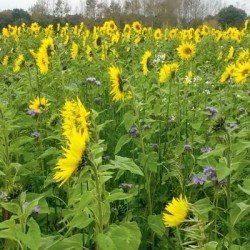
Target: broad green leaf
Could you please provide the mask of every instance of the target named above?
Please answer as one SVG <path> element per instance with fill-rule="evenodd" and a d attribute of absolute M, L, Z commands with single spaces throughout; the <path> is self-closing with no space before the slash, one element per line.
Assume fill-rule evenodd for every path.
<path fill-rule="evenodd" d="M 67 238 L 63 238 L 63 237 L 58 239 L 58 235 L 57 237 L 53 236 L 47 237 L 41 239 L 41 243 L 39 247 L 39 249 L 48 250 L 64 250 L 68 249 L 73 250 L 82 250 L 83 248 L 83 239 L 82 234 L 76 234 Z"/>
<path fill-rule="evenodd" d="M 151 229 L 160 237 L 162 237 L 164 234 L 166 230 L 166 229 L 163 223 L 162 219 L 162 215 L 152 215 L 148 216 L 148 224 Z"/>
<path fill-rule="evenodd" d="M 142 176 L 144 175 L 139 166 L 135 164 L 133 160 L 129 158 L 119 156 L 115 156 L 115 160 L 113 160 L 112 159 L 111 164 L 105 165 L 100 168 L 102 170 L 114 169 L 126 171 L 126 170 L 132 173 L 133 174 L 141 175 Z"/>
<path fill-rule="evenodd" d="M 214 241 L 212 241 L 207 243 L 200 249 L 203 250 L 216 250 L 218 245 L 218 243 Z"/>
<path fill-rule="evenodd" d="M 2 202 L 1 205 L 3 208 L 10 212 L 14 214 L 20 215 L 21 211 L 21 209 L 19 205 L 15 203 L 10 202 L 8 203 Z"/>
<path fill-rule="evenodd" d="M 124 222 L 119 225 L 113 224 L 110 226 L 109 231 L 105 234 L 110 237 L 117 249 L 122 250 L 129 250 L 127 249 L 134 250 L 138 250 L 139 248 L 140 243 L 141 239 L 141 233 L 139 228 L 136 222 Z"/>
<path fill-rule="evenodd" d="M 127 135 L 124 135 L 119 139 L 115 148 L 115 154 L 119 153 L 123 146 L 127 144 L 127 143 L 131 141 L 131 136 L 129 134 L 125 134 Z"/>
<path fill-rule="evenodd" d="M 32 218 L 29 221 L 28 225 L 29 227 L 27 234 L 22 234 L 21 240 L 23 244 L 29 248 L 29 249 L 36 250 L 39 248 L 39 244 L 41 236 L 40 228 L 39 227 L 36 221 Z"/>
<path fill-rule="evenodd" d="M 106 201 L 111 202 L 118 200 L 123 200 L 128 199 L 134 196 L 136 194 L 132 193 L 125 193 L 119 189 L 114 189 L 116 190 L 113 190 L 110 194 L 106 196 Z"/>
<path fill-rule="evenodd" d="M 111 238 L 107 235 L 103 234 L 99 234 L 98 233 L 97 238 L 98 249 L 103 250 L 118 250 L 118 249 L 115 245 Z"/>
<path fill-rule="evenodd" d="M 141 160 L 140 165 L 144 167 L 150 171 L 156 173 L 157 173 L 158 159 L 158 154 L 156 152 L 152 152 L 148 154 L 140 154 L 140 159 L 141 157 L 140 162 Z"/>
<path fill-rule="evenodd" d="M 250 179 L 246 179 L 243 184 L 243 186 L 242 188 L 239 184 L 238 186 L 243 192 L 249 195 L 250 195 Z"/>
<path fill-rule="evenodd" d="M 126 113 L 123 117 L 123 121 L 126 131 L 130 131 L 129 130 L 135 123 L 137 119 L 137 117 L 133 115 L 132 111 L 130 111 Z"/>
<path fill-rule="evenodd" d="M 214 207 L 211 203 L 210 199 L 209 198 L 205 198 L 200 200 L 199 200 L 193 204 L 193 205 L 195 209 L 194 213 L 198 216 L 197 217 L 201 219 L 202 220 L 207 221 L 208 219 L 208 214 Z"/>

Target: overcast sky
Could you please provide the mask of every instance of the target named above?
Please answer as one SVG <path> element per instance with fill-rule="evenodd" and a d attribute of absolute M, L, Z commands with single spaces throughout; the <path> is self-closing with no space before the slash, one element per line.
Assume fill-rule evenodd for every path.
<path fill-rule="evenodd" d="M 36 0 L 0 0 L 0 10 L 10 9 L 17 8 L 21 8 L 27 10 L 35 3 L 36 3 Z M 224 2 L 229 5 L 229 4 L 233 4 L 234 6 L 239 7 L 245 9 L 248 14 L 250 14 L 250 0 L 221 0 Z M 79 6 L 80 0 L 68 0 L 68 2 L 71 6 L 71 8 L 73 13 L 79 11 Z M 56 2 L 56 0 L 49 0 L 52 2 Z M 123 0 L 120 0 L 120 2 L 123 2 Z"/>

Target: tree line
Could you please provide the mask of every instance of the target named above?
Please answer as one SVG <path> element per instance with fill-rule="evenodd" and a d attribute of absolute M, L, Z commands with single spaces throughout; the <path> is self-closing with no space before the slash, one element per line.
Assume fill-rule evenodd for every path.
<path fill-rule="evenodd" d="M 0 29 L 10 24 L 17 25 L 24 22 L 28 24 L 32 22 L 37 22 L 43 26 L 53 23 L 63 23 L 67 22 L 71 24 L 77 24 L 83 21 L 90 26 L 97 25 L 108 19 L 114 19 L 120 27 L 126 23 L 130 23 L 136 20 L 140 21 L 145 25 L 149 25 L 153 27 L 196 27 L 205 21 L 212 26 L 225 28 L 229 26 L 241 27 L 247 16 L 245 11 L 231 5 L 226 7 L 221 0 L 133 0 L 128 0 L 122 1 L 116 0 L 112 0 L 108 2 L 103 0 L 79 0 L 79 4 L 78 8 L 74 10 L 69 4 L 67 0 L 37 0 L 35 4 L 27 11 L 21 9 L 5 10 L 0 12 Z"/>

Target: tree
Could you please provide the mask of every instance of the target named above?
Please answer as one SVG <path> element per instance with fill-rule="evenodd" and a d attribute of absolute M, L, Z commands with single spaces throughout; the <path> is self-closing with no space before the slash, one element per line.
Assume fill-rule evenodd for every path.
<path fill-rule="evenodd" d="M 22 23 L 29 23 L 31 22 L 31 18 L 30 14 L 26 11 L 22 9 L 13 9 L 12 12 L 12 19 L 13 23 L 18 25 Z"/>
<path fill-rule="evenodd" d="M 237 8 L 232 5 L 231 5 L 227 7 L 220 10 L 220 11 L 218 14 L 218 20 L 222 27 L 223 28 L 225 28 L 231 26 L 240 27 L 243 25 L 244 21 L 247 17 L 247 15 L 245 11 L 241 9 Z"/>
<path fill-rule="evenodd" d="M 54 16 L 57 17 L 61 18 L 67 15 L 70 11 L 70 7 L 67 1 L 61 0 L 57 0 L 56 4 L 55 2 L 55 7 L 53 11 Z"/>
<path fill-rule="evenodd" d="M 85 16 L 88 18 L 94 18 L 94 19 L 96 18 L 96 14 L 97 0 L 86 0 Z"/>

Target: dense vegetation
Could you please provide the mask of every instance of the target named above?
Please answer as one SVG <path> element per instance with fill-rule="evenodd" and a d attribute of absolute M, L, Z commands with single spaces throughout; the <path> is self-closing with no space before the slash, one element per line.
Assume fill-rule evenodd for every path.
<path fill-rule="evenodd" d="M 125 249 L 249 249 L 249 201 L 250 187 L 249 164 L 249 126 L 250 37 L 247 20 L 241 29 L 232 28 L 222 31 L 203 25 L 195 29 L 157 29 L 142 26 L 140 22 L 127 23 L 121 31 L 112 20 L 90 30 L 82 23 L 76 26 L 64 25 L 41 27 L 37 24 L 3 27 L 0 39 L 0 178 L 0 249 Z"/>

